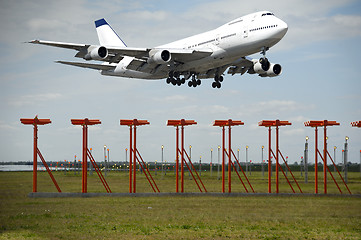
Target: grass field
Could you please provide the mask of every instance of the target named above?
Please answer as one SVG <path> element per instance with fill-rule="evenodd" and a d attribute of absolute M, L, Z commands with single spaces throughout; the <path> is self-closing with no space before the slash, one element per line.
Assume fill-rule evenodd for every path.
<path fill-rule="evenodd" d="M 129 197 L 65 198 L 46 198 L 38 199 L 28 198 L 27 194 L 32 191 L 32 172 L 0 172 L 0 239 L 161 239 L 325 239 L 361 239 L 361 198 L 349 197 L 296 196 L 290 197 L 279 196 L 219 197 L 206 196 L 194 197 L 170 196 L 158 197 Z M 81 176 L 70 173 L 57 172 L 53 173 L 63 192 L 81 192 Z M 106 177 L 112 192 L 128 192 L 127 173 L 112 172 Z M 175 182 L 174 173 L 168 173 L 166 177 L 160 174 L 154 177 L 161 192 L 175 192 Z M 202 179 L 209 192 L 221 192 L 221 181 L 217 180 L 217 174 L 213 172 L 212 178 L 208 173 L 202 173 Z M 256 192 L 267 192 L 267 180 L 258 172 L 252 172 L 250 180 Z M 38 178 L 38 192 L 55 192 L 56 190 L 47 174 L 42 172 Z M 361 194 L 361 179 L 359 173 L 349 173 L 349 187 L 353 194 Z M 88 192 L 104 192 L 105 190 L 95 174 L 88 179 Z M 144 176 L 137 174 L 137 192 L 148 192 L 152 191 Z M 314 179 L 309 179 L 308 185 L 299 177 L 300 186 L 303 192 L 314 193 Z M 185 192 L 197 192 L 198 190 L 194 182 L 186 173 Z M 246 192 L 234 173 L 232 184 L 232 192 Z M 292 192 L 282 176 L 280 192 Z M 330 178 L 328 193 L 338 193 L 337 189 Z M 319 191 L 322 192 L 323 186 L 320 179 Z M 342 191 L 346 193 L 346 189 L 342 186 Z M 294 173 L 298 178 L 301 173 Z"/>

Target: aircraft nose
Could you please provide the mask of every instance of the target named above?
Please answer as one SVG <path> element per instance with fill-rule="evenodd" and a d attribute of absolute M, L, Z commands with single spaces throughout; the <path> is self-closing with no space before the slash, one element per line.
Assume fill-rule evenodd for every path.
<path fill-rule="evenodd" d="M 285 21 L 280 20 L 280 24 L 279 25 L 280 29 L 280 33 L 284 35 L 283 36 L 287 33 L 288 29 L 288 27 L 287 23 L 283 22 Z"/>
<path fill-rule="evenodd" d="M 288 30 L 288 25 L 283 21 L 279 19 L 277 26 L 278 25 L 277 31 L 278 29 L 277 34 L 277 38 L 282 39 L 287 32 Z"/>

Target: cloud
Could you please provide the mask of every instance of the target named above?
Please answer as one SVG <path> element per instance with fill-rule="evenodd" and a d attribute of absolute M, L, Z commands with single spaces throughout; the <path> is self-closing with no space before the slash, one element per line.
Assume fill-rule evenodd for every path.
<path fill-rule="evenodd" d="M 252 105 L 241 105 L 239 108 L 240 115 L 247 117 L 256 116 L 264 116 L 266 112 L 267 114 L 268 115 L 278 116 L 282 115 L 292 113 L 296 111 L 307 110 L 313 109 L 315 107 L 312 105 L 307 105 L 291 100 L 272 100 L 270 101 L 263 101 L 251 104 Z"/>
<path fill-rule="evenodd" d="M 0 130 L 2 131 L 13 130 L 17 130 L 18 128 L 19 122 L 13 123 L 9 123 L 2 121 L 0 121 Z"/>
<path fill-rule="evenodd" d="M 8 103 L 9 105 L 17 107 L 21 107 L 31 105 L 36 105 L 50 101 L 56 100 L 63 97 L 64 96 L 58 93 L 46 93 L 44 94 L 28 95 L 24 95 L 19 97 L 16 99 L 12 98 Z"/>

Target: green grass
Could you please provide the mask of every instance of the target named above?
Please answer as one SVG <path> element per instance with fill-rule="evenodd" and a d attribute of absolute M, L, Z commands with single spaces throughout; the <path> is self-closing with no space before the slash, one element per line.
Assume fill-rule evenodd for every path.
<path fill-rule="evenodd" d="M 260 197 L 256 196 L 244 197 L 213 197 L 209 196 L 193 197 L 135 197 L 59 198 L 31 199 L 26 196 L 32 189 L 32 173 L 0 172 L 0 239 L 165 239 L 331 239 L 361 239 L 361 199 L 345 197 Z M 63 192 L 81 192 L 81 176 L 69 173 L 65 176 L 63 172 L 53 173 Z M 128 192 L 128 175 L 113 172 L 106 177 L 113 192 Z M 159 173 L 155 178 L 161 192 L 175 192 L 175 181 L 173 172 L 161 177 Z M 202 178 L 208 191 L 213 192 L 221 192 L 221 183 L 213 171 L 213 177 L 202 172 Z M 38 192 L 55 192 L 56 190 L 46 173 L 39 173 Z M 250 180 L 256 192 L 267 192 L 267 179 L 262 180 L 261 173 L 252 173 Z M 349 173 L 349 185 L 351 192 L 361 194 L 361 179 L 358 173 Z M 106 192 L 95 174 L 89 177 L 88 192 Z M 148 192 L 152 191 L 144 176 L 137 174 L 137 192 Z M 185 192 L 198 192 L 194 180 L 190 180 L 186 173 Z M 301 183 L 302 179 L 298 179 L 303 191 L 311 193 L 314 191 L 314 179 L 309 179 L 310 184 Z M 244 192 L 242 185 L 233 173 L 232 192 Z M 289 186 L 282 177 L 280 188 L 280 192 L 291 192 Z M 337 189 L 329 178 L 329 193 L 338 193 Z M 320 179 L 319 191 L 322 192 L 323 187 Z"/>

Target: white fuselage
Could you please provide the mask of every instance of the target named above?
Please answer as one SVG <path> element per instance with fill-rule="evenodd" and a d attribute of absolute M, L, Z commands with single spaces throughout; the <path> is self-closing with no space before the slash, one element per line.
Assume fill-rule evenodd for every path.
<path fill-rule="evenodd" d="M 270 48 L 279 42 L 287 32 L 288 28 L 286 23 L 269 12 L 265 11 L 247 15 L 225 24 L 213 30 L 173 42 L 156 47 L 156 49 L 169 49 L 176 48 L 196 50 L 209 49 L 213 51 L 211 55 L 205 58 L 191 62 L 187 62 L 176 67 L 175 71 L 187 71 L 197 73 L 202 78 L 207 78 L 206 74 L 210 69 L 214 69 L 231 64 L 240 58 L 259 52 L 264 48 Z M 152 74 L 126 69 L 127 65 L 132 61 L 133 57 L 125 57 L 112 72 L 102 71 L 102 75 L 108 75 L 135 78 L 148 79 L 158 79 L 167 78 L 167 73 L 163 72 Z"/>

